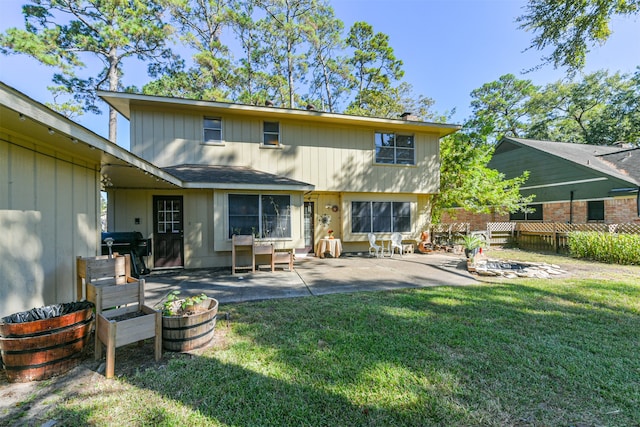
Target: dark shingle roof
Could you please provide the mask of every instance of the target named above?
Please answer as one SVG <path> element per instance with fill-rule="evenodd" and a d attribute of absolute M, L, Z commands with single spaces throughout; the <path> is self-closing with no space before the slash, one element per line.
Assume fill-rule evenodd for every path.
<path fill-rule="evenodd" d="M 573 162 L 583 166 L 594 170 L 640 186 L 640 178 L 637 166 L 640 158 L 640 149 L 629 150 L 614 146 L 603 146 L 574 143 L 568 143 L 527 139 L 509 137 L 505 137 L 504 140 L 515 142 L 516 144 L 530 147 Z M 631 172 L 628 167 L 623 166 L 624 162 L 624 153 L 629 151 L 635 151 L 631 157 L 633 160 L 627 160 L 627 164 L 631 166 L 636 165 L 635 173 Z"/>
<path fill-rule="evenodd" d="M 640 184 L 640 148 L 634 148 L 632 149 L 626 149 L 613 153 L 602 155 L 599 157 L 606 162 L 611 163 L 615 168 L 635 179 Z"/>
<path fill-rule="evenodd" d="M 286 177 L 260 171 L 247 167 L 233 166 L 203 165 L 186 164 L 161 168 L 184 182 L 186 188 L 252 189 L 259 188 L 277 190 L 293 190 L 304 191 L 311 190 L 315 187 L 311 184 L 291 179 Z"/>

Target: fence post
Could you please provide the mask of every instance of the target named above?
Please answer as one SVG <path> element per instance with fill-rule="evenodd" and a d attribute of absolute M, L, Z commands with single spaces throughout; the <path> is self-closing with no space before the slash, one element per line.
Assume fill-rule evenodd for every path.
<path fill-rule="evenodd" d="M 557 254 L 559 251 L 559 235 L 557 227 L 557 223 L 554 222 L 553 226 L 554 238 L 554 249 Z"/>

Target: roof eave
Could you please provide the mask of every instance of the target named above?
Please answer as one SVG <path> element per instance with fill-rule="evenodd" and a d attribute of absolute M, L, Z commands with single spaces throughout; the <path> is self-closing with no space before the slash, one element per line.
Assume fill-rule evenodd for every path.
<path fill-rule="evenodd" d="M 440 138 L 461 130 L 461 125 L 440 123 L 369 117 L 325 112 L 320 111 L 249 105 L 241 104 L 167 97 L 106 91 L 97 91 L 97 95 L 130 121 L 131 114 L 131 103 L 152 103 L 204 109 L 225 111 L 236 114 L 254 115 L 258 114 L 265 117 L 284 118 L 295 118 L 301 120 L 319 121 L 324 120 L 347 125 L 374 126 L 418 130 L 426 132 L 437 133 Z"/>
<path fill-rule="evenodd" d="M 250 190 L 273 191 L 285 191 L 306 192 L 315 190 L 315 186 L 310 184 L 304 185 L 284 185 L 262 184 L 252 184 L 230 183 L 211 183 L 189 182 L 185 182 L 182 187 L 186 189 L 203 189 L 226 190 Z"/>

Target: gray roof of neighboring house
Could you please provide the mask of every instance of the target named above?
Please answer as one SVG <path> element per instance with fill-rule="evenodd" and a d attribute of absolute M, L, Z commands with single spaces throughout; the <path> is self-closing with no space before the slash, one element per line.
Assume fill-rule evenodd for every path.
<path fill-rule="evenodd" d="M 564 159 L 594 170 L 634 184 L 640 186 L 640 148 L 627 149 L 616 146 L 602 146 L 585 144 L 556 142 L 508 137 L 502 139 L 520 145 L 529 147 Z"/>
<path fill-rule="evenodd" d="M 602 155 L 599 157 L 607 162 L 611 163 L 615 168 L 627 174 L 639 183 L 640 183 L 640 147 L 638 148 L 626 149 L 613 153 Z"/>
<path fill-rule="evenodd" d="M 236 166 L 202 165 L 188 164 L 179 165 L 162 168 L 163 170 L 180 179 L 185 183 L 184 188 L 243 189 L 288 190 L 309 191 L 315 189 L 312 184 L 307 183 L 281 176 L 256 170 L 248 167 Z"/>

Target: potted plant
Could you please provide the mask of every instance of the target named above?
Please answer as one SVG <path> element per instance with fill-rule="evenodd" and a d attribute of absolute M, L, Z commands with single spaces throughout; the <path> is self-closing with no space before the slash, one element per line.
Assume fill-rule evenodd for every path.
<path fill-rule="evenodd" d="M 465 250 L 465 254 L 467 258 L 471 258 L 475 257 L 480 250 L 480 248 L 484 246 L 484 240 L 481 235 L 474 234 L 471 234 L 463 236 L 463 243 Z"/>
<path fill-rule="evenodd" d="M 172 291 L 167 296 L 165 301 L 161 303 L 162 310 L 163 340 L 163 346 L 166 350 L 183 352 L 205 347 L 209 345 L 213 338 L 218 308 L 218 301 L 202 293 L 198 295 L 181 298 L 179 291 Z"/>

